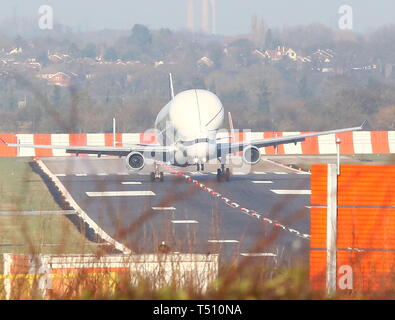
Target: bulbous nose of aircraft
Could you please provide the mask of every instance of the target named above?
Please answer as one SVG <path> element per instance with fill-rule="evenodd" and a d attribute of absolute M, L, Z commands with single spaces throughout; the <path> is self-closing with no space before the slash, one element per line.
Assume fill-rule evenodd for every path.
<path fill-rule="evenodd" d="M 198 90 L 188 90 L 178 94 L 171 103 L 169 111 L 169 118 L 178 133 L 186 140 L 190 140 L 197 136 L 201 135 L 202 130 L 215 130 L 219 128 L 223 121 L 224 117 L 224 110 L 221 102 L 217 96 L 209 91 L 196 89 Z"/>

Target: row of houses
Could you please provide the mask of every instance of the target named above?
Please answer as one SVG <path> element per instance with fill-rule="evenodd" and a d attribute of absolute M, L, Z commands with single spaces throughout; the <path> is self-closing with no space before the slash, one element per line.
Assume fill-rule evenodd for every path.
<path fill-rule="evenodd" d="M 330 49 L 319 49 L 309 56 L 305 56 L 299 55 L 294 49 L 283 46 L 279 46 L 275 49 L 271 50 L 261 51 L 257 49 L 251 52 L 256 56 L 262 59 L 266 60 L 270 62 L 276 62 L 287 58 L 293 61 L 309 62 L 316 61 L 323 63 L 329 63 L 333 61 L 335 57 L 335 52 Z"/>
<path fill-rule="evenodd" d="M 62 87 L 68 87 L 71 85 L 72 81 L 73 78 L 77 79 L 78 75 L 76 74 L 71 72 L 66 74 L 67 73 L 61 72 L 57 72 L 55 73 L 51 73 L 39 74 L 38 73 L 37 78 L 45 80 L 51 85 L 54 85 Z"/>
<path fill-rule="evenodd" d="M 88 72 L 86 75 L 77 75 L 70 72 L 64 72 L 67 68 L 64 64 L 80 64 L 92 67 L 98 65 L 131 66 L 146 65 L 140 61 L 135 60 L 127 61 L 123 61 L 119 59 L 115 61 L 110 61 L 106 60 L 101 56 L 94 58 L 74 58 L 69 54 L 47 51 L 48 60 L 54 65 L 52 69 L 57 69 L 63 72 L 44 73 L 43 66 L 33 58 L 22 59 L 22 56 L 17 56 L 24 52 L 22 48 L 14 48 L 8 52 L 4 49 L 0 49 L 0 67 L 3 69 L 18 67 L 26 71 L 30 70 L 34 72 L 37 78 L 44 80 L 50 85 L 55 85 L 63 87 L 69 87 L 75 78 L 88 79 L 94 78 L 94 74 Z M 286 59 L 293 62 L 301 64 L 305 63 L 311 65 L 311 70 L 315 71 L 331 73 L 339 73 L 338 69 L 334 67 L 334 61 L 336 57 L 336 53 L 331 49 L 318 49 L 309 56 L 303 56 L 293 49 L 285 46 L 279 46 L 275 49 L 265 50 L 254 49 L 250 54 L 256 57 L 264 64 L 273 64 Z M 215 62 L 208 55 L 200 57 L 196 62 L 197 67 L 210 68 L 215 67 Z M 378 65 L 373 64 L 364 66 L 356 66 L 350 71 L 374 71 L 378 69 Z M 176 62 L 172 62 L 160 60 L 152 63 L 155 68 L 176 64 Z M 233 53 L 225 46 L 224 55 L 232 55 Z M 392 68 L 386 68 L 389 70 L 386 74 L 392 74 Z M 63 64 L 63 67 L 57 66 Z"/>

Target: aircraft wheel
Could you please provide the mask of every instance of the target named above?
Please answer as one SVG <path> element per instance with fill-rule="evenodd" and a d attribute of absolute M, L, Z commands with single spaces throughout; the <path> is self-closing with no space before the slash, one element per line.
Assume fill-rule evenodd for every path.
<path fill-rule="evenodd" d="M 164 174 L 165 173 L 161 172 L 159 174 L 159 181 L 162 182 L 164 181 Z"/>
<path fill-rule="evenodd" d="M 222 174 L 222 170 L 221 169 L 217 169 L 217 181 L 220 182 L 221 180 Z"/>
<path fill-rule="evenodd" d="M 150 178 L 151 182 L 154 182 L 155 180 L 155 173 L 153 172 L 150 173 Z"/>
<path fill-rule="evenodd" d="M 229 181 L 231 176 L 231 173 L 229 168 L 226 168 L 225 173 L 225 177 L 226 181 Z"/>

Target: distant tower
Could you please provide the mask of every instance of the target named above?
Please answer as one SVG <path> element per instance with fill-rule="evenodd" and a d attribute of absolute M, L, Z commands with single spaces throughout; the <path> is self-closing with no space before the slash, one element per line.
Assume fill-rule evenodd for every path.
<path fill-rule="evenodd" d="M 201 0 L 203 1 L 202 6 L 202 31 L 206 33 L 211 33 L 210 30 L 211 29 L 209 16 L 210 12 L 210 0 Z"/>
<path fill-rule="evenodd" d="M 195 7 L 194 0 L 187 0 L 187 29 L 192 32 L 195 31 Z"/>
<path fill-rule="evenodd" d="M 211 22 L 212 20 L 211 30 L 212 34 L 216 34 L 216 0 L 211 0 Z"/>
<path fill-rule="evenodd" d="M 261 18 L 259 21 L 257 15 L 253 15 L 251 21 L 251 35 L 250 37 L 251 39 L 257 47 L 261 47 L 265 44 L 266 30 L 264 20 Z"/>
<path fill-rule="evenodd" d="M 201 23 L 200 27 L 195 25 L 196 17 L 196 11 L 195 4 L 197 0 L 187 0 L 187 29 L 192 32 L 197 31 L 201 31 L 205 33 L 212 34 L 216 34 L 216 0 L 199 0 L 199 4 L 201 1 Z"/>
<path fill-rule="evenodd" d="M 206 33 L 212 34 L 216 33 L 216 0 L 201 0 L 203 1 L 202 6 L 202 31 Z"/>

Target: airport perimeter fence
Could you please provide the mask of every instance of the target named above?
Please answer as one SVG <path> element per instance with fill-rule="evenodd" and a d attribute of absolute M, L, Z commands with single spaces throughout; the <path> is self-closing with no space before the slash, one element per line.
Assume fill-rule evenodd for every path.
<path fill-rule="evenodd" d="M 307 155 L 330 154 L 337 154 L 336 140 L 340 138 L 340 153 L 345 155 L 360 154 L 391 154 L 395 153 L 395 131 L 354 131 L 307 138 L 302 143 L 279 145 L 277 148 L 273 147 L 264 147 L 260 149 L 262 154 L 271 155 L 282 155 L 303 154 Z M 79 134 L 13 134 L 5 133 L 0 135 L 0 139 L 12 143 L 48 145 L 73 146 L 113 146 L 115 140 L 117 145 L 128 144 L 151 144 L 159 142 L 154 134 L 148 133 L 117 133 L 114 140 L 113 134 L 109 133 Z M 33 156 L 43 157 L 54 156 L 68 156 L 63 149 L 41 149 L 8 147 L 0 142 L 0 157 Z M 306 132 L 239 132 L 235 134 L 235 141 L 243 141 L 255 139 L 270 138 L 308 133 Z M 225 142 L 230 134 L 222 131 L 219 137 L 223 137 Z"/>
<path fill-rule="evenodd" d="M 395 194 L 394 190 L 395 172 L 395 166 L 367 165 L 341 165 L 339 176 L 335 165 L 313 165 L 311 172 L 311 222 L 310 265 L 310 281 L 313 290 L 327 290 L 328 294 L 342 293 L 346 294 L 358 292 L 367 297 L 371 294 L 381 294 L 386 298 L 385 292 L 392 293 L 387 297 L 393 297 L 395 285 Z"/>

